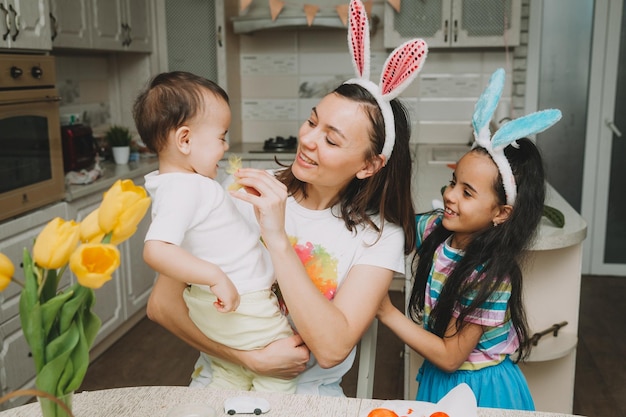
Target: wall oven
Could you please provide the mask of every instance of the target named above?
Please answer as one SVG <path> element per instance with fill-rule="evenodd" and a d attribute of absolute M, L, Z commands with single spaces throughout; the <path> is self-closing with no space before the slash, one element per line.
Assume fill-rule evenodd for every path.
<path fill-rule="evenodd" d="M 59 118 L 59 98 L 55 85 L 55 70 L 54 57 L 46 55 L 34 55 L 0 54 L 0 221 L 10 218 L 53 202 L 62 200 L 65 193 L 60 123 Z"/>

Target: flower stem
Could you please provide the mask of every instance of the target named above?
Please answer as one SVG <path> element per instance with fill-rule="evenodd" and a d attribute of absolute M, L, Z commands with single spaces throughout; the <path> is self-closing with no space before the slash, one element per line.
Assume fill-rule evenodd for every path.
<path fill-rule="evenodd" d="M 24 282 L 21 281 L 15 277 L 11 277 L 11 280 L 21 287 L 24 288 L 25 286 Z"/>

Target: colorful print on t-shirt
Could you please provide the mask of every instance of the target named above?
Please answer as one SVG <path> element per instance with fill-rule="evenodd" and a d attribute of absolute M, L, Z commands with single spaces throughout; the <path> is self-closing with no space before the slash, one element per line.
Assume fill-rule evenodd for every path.
<path fill-rule="evenodd" d="M 294 244 L 293 246 L 301 261 L 304 266 L 307 273 L 310 278 L 323 295 L 329 300 L 333 299 L 335 295 L 337 287 L 337 265 L 338 261 L 321 246 L 307 242 L 304 244 Z"/>
<path fill-rule="evenodd" d="M 338 280 L 337 273 L 337 268 L 338 260 L 331 255 L 320 245 L 315 245 L 310 242 L 303 244 L 298 244 L 296 238 L 290 237 L 290 241 L 296 253 L 300 259 L 309 277 L 322 294 L 329 300 L 333 299 L 336 293 Z M 282 312 L 287 316 L 288 310 L 278 286 L 275 282 L 273 289 L 277 295 Z"/>

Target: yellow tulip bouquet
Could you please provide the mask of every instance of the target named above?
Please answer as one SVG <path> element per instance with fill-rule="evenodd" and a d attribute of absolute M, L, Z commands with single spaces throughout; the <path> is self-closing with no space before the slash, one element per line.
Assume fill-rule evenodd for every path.
<path fill-rule="evenodd" d="M 102 203 L 80 223 L 55 218 L 48 223 L 35 240 L 31 254 L 26 248 L 23 253 L 24 283 L 14 277 L 15 267 L 7 256 L 0 252 L 0 291 L 4 291 L 12 280 L 23 287 L 20 297 L 19 308 L 20 319 L 25 338 L 32 352 L 36 371 L 36 388 L 58 399 L 74 392 L 81 385 L 89 364 L 89 351 L 101 325 L 101 320 L 92 310 L 95 303 L 94 289 L 99 288 L 110 279 L 120 264 L 120 253 L 116 246 L 133 235 L 149 207 L 151 202 L 144 188 L 136 185 L 130 180 L 117 180 L 104 195 Z M 63 407 L 54 402 L 47 403 L 41 402 L 43 416 L 63 416 Z M 77 279 L 76 283 L 63 290 L 58 290 L 59 282 L 68 265 Z"/>

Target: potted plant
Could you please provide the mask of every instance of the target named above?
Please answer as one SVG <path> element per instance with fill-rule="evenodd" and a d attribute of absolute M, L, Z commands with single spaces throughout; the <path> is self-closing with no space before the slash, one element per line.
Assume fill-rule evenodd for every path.
<path fill-rule="evenodd" d="M 116 164 L 125 164 L 129 162 L 130 146 L 132 139 L 129 129 L 125 127 L 113 125 L 109 129 L 105 134 L 105 138 L 112 147 L 113 156 Z"/>

